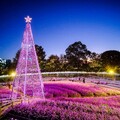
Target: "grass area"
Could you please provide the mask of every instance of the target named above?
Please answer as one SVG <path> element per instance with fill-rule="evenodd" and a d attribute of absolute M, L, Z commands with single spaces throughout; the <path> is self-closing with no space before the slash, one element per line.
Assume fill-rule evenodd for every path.
<path fill-rule="evenodd" d="M 45 82 L 45 92 L 46 98 L 62 97 L 91 97 L 106 96 L 120 95 L 120 91 L 108 88 L 102 87 L 98 85 L 85 83 L 84 85 L 84 83 L 72 82 L 66 81 L 62 82 L 58 81 L 60 82 Z"/>
<path fill-rule="evenodd" d="M 104 105 L 95 105 L 82 103 L 74 102 L 58 101 L 54 101 L 48 100 L 50 101 L 40 101 L 33 104 L 21 104 L 14 107 L 9 113 L 11 113 L 11 114 L 19 116 L 19 117 L 16 118 L 19 120 L 24 118 L 28 118 L 30 120 L 35 120 L 33 119 L 42 120 L 77 120 L 119 120 L 120 118 L 120 108 L 108 107 L 110 106 Z M 9 114 L 8 115 L 5 116 L 9 116 Z M 22 117 L 22 118 L 20 117 L 21 115 Z"/>
<path fill-rule="evenodd" d="M 98 85 L 93 84 L 83 83 L 64 81 L 63 82 L 59 81 L 55 81 L 53 82 L 49 81 L 51 82 L 46 82 L 44 83 L 46 100 L 40 100 L 38 101 L 34 100 L 28 104 L 29 103 L 23 103 L 18 105 L 13 108 L 6 114 L 5 119 L 15 118 L 18 120 L 22 120 L 27 119 L 32 120 L 36 119 L 37 120 L 120 120 L 120 91 L 111 89 L 109 88 L 102 87 Z M 4 91 L 3 89 L 0 91 Z"/>

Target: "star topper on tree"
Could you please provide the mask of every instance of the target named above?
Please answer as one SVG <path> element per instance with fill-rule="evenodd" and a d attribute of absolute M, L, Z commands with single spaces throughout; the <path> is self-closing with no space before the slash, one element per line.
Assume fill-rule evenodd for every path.
<path fill-rule="evenodd" d="M 32 17 L 31 19 L 28 15 L 26 18 L 25 16 L 25 22 L 27 23 L 31 23 Z"/>

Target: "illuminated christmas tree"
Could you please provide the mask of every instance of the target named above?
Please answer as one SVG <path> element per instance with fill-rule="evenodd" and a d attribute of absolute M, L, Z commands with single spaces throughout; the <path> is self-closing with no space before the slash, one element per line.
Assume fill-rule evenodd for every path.
<path fill-rule="evenodd" d="M 44 98 L 44 88 L 41 74 L 39 65 L 38 60 L 36 53 L 34 41 L 32 32 L 31 28 L 31 24 L 30 24 L 32 19 L 28 16 L 25 18 L 26 22 L 26 27 L 23 36 L 23 40 L 22 42 L 20 54 L 16 69 L 16 75 L 13 84 L 12 99 L 15 99 L 20 96 L 24 99 L 31 97 Z"/>

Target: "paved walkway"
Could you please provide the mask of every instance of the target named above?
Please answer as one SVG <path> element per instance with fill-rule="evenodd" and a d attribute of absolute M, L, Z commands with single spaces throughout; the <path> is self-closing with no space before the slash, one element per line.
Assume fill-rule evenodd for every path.
<path fill-rule="evenodd" d="M 113 80 L 101 78 L 86 78 L 86 82 L 94 83 L 99 85 L 103 85 L 104 86 L 113 88 L 118 89 L 120 90 L 120 80 Z"/>

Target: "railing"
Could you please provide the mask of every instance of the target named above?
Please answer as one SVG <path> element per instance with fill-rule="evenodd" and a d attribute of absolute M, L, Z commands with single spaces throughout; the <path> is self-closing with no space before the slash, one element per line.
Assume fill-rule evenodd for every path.
<path fill-rule="evenodd" d="M 50 75 L 54 74 L 58 74 L 56 75 L 61 74 L 90 74 L 93 75 L 91 74 L 95 75 L 93 74 L 102 75 L 111 75 L 111 74 L 111 73 L 106 72 L 93 72 L 79 71 L 60 71 L 56 72 L 43 72 L 40 74 L 45 75 L 52 74 Z M 40 73 L 29 73 L 25 74 L 15 75 L 18 76 L 31 75 L 36 75 Z M 0 75 L 0 78 L 8 78 L 6 77 L 10 78 L 8 77 L 15 77 L 11 75 Z M 118 76 L 120 76 L 120 74 L 116 73 L 112 73 L 112 76 L 113 75 Z"/>
<path fill-rule="evenodd" d="M 3 98 L 5 99 L 0 99 L 0 116 L 2 116 L 7 109 L 14 106 L 15 105 L 19 103 L 22 103 L 22 99 L 20 98 L 13 100 L 10 98 Z"/>

